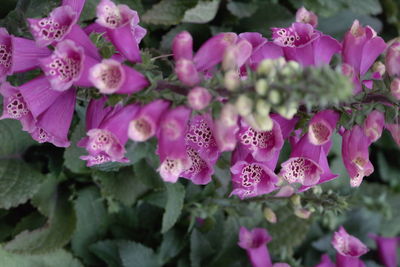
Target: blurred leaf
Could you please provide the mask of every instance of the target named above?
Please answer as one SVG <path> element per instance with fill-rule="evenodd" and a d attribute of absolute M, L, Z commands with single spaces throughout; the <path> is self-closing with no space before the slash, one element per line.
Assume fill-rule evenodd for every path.
<path fill-rule="evenodd" d="M 9 267 L 55 267 L 53 266 L 62 267 L 83 267 L 83 265 L 68 252 L 64 250 L 57 250 L 51 253 L 42 254 L 38 255 L 28 255 L 14 254 L 6 251 L 0 246 L 0 266 Z"/>
<path fill-rule="evenodd" d="M 186 11 L 184 16 L 182 22 L 193 23 L 205 23 L 209 22 L 214 19 L 218 11 L 220 0 L 214 0 L 208 1 L 200 0 L 197 5 L 193 8 Z"/>
<path fill-rule="evenodd" d="M 167 202 L 165 208 L 165 212 L 163 216 L 162 224 L 162 228 L 161 232 L 166 233 L 170 228 L 174 226 L 180 215 L 182 210 L 185 194 L 185 189 L 182 184 L 178 182 L 174 184 L 166 183 L 167 193 Z"/>
<path fill-rule="evenodd" d="M 398 185 L 400 181 L 400 179 L 399 174 L 400 170 L 393 167 L 389 165 L 385 158 L 384 154 L 382 152 L 378 152 L 377 155 L 377 160 L 379 168 L 379 174 L 381 179 L 386 182 L 393 186 Z"/>
<path fill-rule="evenodd" d="M 142 20 L 147 23 L 152 24 L 177 25 L 181 21 L 186 11 L 187 10 L 194 7 L 197 3 L 197 0 L 162 0 L 156 4 L 142 16 Z"/>
<path fill-rule="evenodd" d="M 153 167 L 148 164 L 146 160 L 142 159 L 133 166 L 134 174 L 141 183 L 148 186 L 149 187 L 155 189 L 160 189 L 165 187 L 165 185 L 163 181 L 158 173 Z"/>
<path fill-rule="evenodd" d="M 160 263 L 163 264 L 167 263 L 167 262 L 178 254 L 183 248 L 187 240 L 184 237 L 179 231 L 175 229 L 171 229 L 163 235 L 163 241 L 162 241 L 158 255 L 159 255 Z"/>
<path fill-rule="evenodd" d="M 135 242 L 129 241 L 125 241 L 127 242 L 122 242 L 118 244 L 119 251 L 121 259 L 122 259 L 123 267 L 155 267 L 160 266 L 157 261 L 157 257 L 153 250 L 141 244 Z"/>
<path fill-rule="evenodd" d="M 244 18 L 252 16 L 257 10 L 258 6 L 254 1 L 247 2 L 230 1 L 227 5 L 227 9 L 234 15 L 239 18 Z"/>
<path fill-rule="evenodd" d="M 76 125 L 72 132 L 71 139 L 71 145 L 65 149 L 64 156 L 64 163 L 66 167 L 75 173 L 86 173 L 90 172 L 90 169 L 86 167 L 86 162 L 78 157 L 88 154 L 87 153 L 84 147 L 78 147 L 77 144 L 82 138 L 86 136 L 85 121 L 81 120 L 78 125 Z"/>
<path fill-rule="evenodd" d="M 84 262 L 93 264 L 93 257 L 90 253 L 88 246 L 103 237 L 107 230 L 108 224 L 108 215 L 105 206 L 97 189 L 93 186 L 84 189 L 78 192 L 78 196 L 74 203 L 77 216 L 77 222 L 75 231 L 71 241 L 72 250 L 74 254 L 84 259 Z"/>
<path fill-rule="evenodd" d="M 119 257 L 118 248 L 117 242 L 113 240 L 104 240 L 106 241 L 101 241 L 90 245 L 89 249 L 98 257 L 107 263 L 107 266 L 112 267 L 118 267 L 122 266 L 122 263 Z"/>
<path fill-rule="evenodd" d="M 214 251 L 209 242 L 202 233 L 195 229 L 194 229 L 191 234 L 190 239 L 190 255 L 191 267 L 198 267 L 203 266 L 202 261 L 206 259 L 212 255 Z"/>

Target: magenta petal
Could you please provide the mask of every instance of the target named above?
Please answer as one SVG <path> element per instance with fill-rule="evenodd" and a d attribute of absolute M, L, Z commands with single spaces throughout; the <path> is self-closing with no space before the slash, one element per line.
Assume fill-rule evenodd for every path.
<path fill-rule="evenodd" d="M 87 109 L 86 116 L 86 127 L 87 131 L 94 128 L 99 128 L 101 123 L 106 116 L 112 113 L 113 107 L 109 106 L 110 107 L 105 107 L 105 104 L 107 100 L 107 99 L 104 95 L 104 97 L 97 99 L 92 99 L 89 104 Z"/>
<path fill-rule="evenodd" d="M 130 25 L 126 25 L 115 29 L 107 29 L 108 35 L 111 41 L 115 46 L 118 51 L 130 61 L 135 62 L 141 62 L 140 50 L 137 41 L 132 33 Z"/>
<path fill-rule="evenodd" d="M 90 39 L 89 37 L 84 31 L 81 27 L 76 24 L 72 26 L 71 31 L 64 37 L 73 41 L 78 45 L 82 47 L 87 55 L 94 58 L 95 59 L 100 60 L 101 58 L 97 48 Z"/>
<path fill-rule="evenodd" d="M 380 37 L 375 37 L 370 40 L 366 42 L 363 48 L 362 53 L 362 59 L 360 65 L 360 74 L 363 75 L 365 74 L 375 61 L 378 56 L 385 50 L 386 46 L 386 44 L 384 40 Z"/>
<path fill-rule="evenodd" d="M 180 59 L 184 58 L 185 59 L 192 60 L 193 56 L 193 39 L 190 33 L 186 31 L 184 31 L 175 36 L 173 40 L 172 47 L 172 51 L 174 56 L 174 60 L 177 61 Z"/>
<path fill-rule="evenodd" d="M 149 81 L 147 79 L 144 75 L 130 67 L 126 66 L 122 66 L 125 72 L 125 81 L 117 92 L 117 93 L 124 94 L 129 94 L 137 92 L 141 90 L 150 85 Z"/>
<path fill-rule="evenodd" d="M 377 110 L 373 110 L 373 111 L 369 113 L 365 121 L 363 126 L 364 130 L 365 133 L 372 143 L 376 141 L 381 137 L 384 125 L 385 125 L 385 121 L 384 114 L 381 112 Z"/>
<path fill-rule="evenodd" d="M 56 91 L 52 89 L 50 85 L 45 76 L 42 75 L 20 86 L 19 89 L 29 109 L 34 117 L 36 118 L 51 106 L 62 94 L 62 92 Z"/>
<path fill-rule="evenodd" d="M 279 124 L 281 131 L 283 139 L 286 140 L 294 130 L 295 126 L 299 120 L 299 118 L 297 117 L 292 118 L 294 119 L 287 119 L 278 114 L 270 114 L 271 118 Z"/>
<path fill-rule="evenodd" d="M 341 50 L 341 44 L 335 39 L 327 35 L 324 35 L 319 38 L 313 43 L 314 57 L 314 64 L 315 66 L 319 66 L 325 64 L 329 64 L 333 55 L 340 52 Z"/>
<path fill-rule="evenodd" d="M 397 267 L 398 265 L 397 255 L 398 241 L 398 237 L 386 237 L 378 236 L 370 233 L 369 237 L 375 240 L 378 250 L 379 258 L 382 264 L 386 267 Z"/>
<path fill-rule="evenodd" d="M 330 260 L 332 259 L 330 259 L 328 254 L 323 254 L 321 257 L 321 262 L 313 267 L 335 267 L 335 264 Z"/>
<path fill-rule="evenodd" d="M 12 73 L 13 56 L 12 45 L 12 36 L 10 36 L 5 28 L 0 28 L 0 78 L 0 82 L 2 82 L 2 80 L 6 78 L 6 76 Z"/>
<path fill-rule="evenodd" d="M 187 152 L 189 157 L 191 161 L 191 166 L 180 175 L 182 177 L 189 179 L 195 184 L 203 185 L 207 184 L 211 181 L 211 177 L 214 172 L 213 166 L 216 162 L 209 162 L 209 159 L 205 158 L 202 158 L 198 152 L 194 149 L 192 147 L 188 146 L 187 148 Z"/>
<path fill-rule="evenodd" d="M 357 238 L 348 234 L 342 225 L 337 232 L 335 232 L 332 240 L 331 243 L 335 249 L 340 255 L 345 256 L 356 258 L 357 258 L 368 252 L 368 248 Z"/>
<path fill-rule="evenodd" d="M 85 2 L 85 0 L 63 0 L 62 3 L 63 6 L 67 5 L 69 6 L 76 12 L 77 16 L 78 17 L 79 17 L 83 9 Z"/>
<path fill-rule="evenodd" d="M 328 142 L 331 138 L 332 134 L 336 127 L 336 125 L 339 119 L 339 115 L 336 111 L 330 110 L 323 110 L 314 115 L 312 119 L 310 120 L 308 130 L 309 128 L 308 134 L 309 140 L 312 144 L 317 145 L 322 145 Z"/>
<path fill-rule="evenodd" d="M 177 74 L 178 78 L 184 85 L 191 86 L 191 87 L 197 85 L 200 81 L 200 77 L 195 65 L 192 60 L 183 59 L 181 59 L 176 62 L 175 71 L 176 75 Z"/>
<path fill-rule="evenodd" d="M 251 262 L 253 267 L 272 267 L 272 262 L 266 244 L 271 241 L 271 237 L 265 229 L 261 228 L 256 228 L 250 231 L 248 231 L 245 227 L 241 227 L 239 234 L 239 240 L 238 245 L 242 248 L 246 250 Z"/>

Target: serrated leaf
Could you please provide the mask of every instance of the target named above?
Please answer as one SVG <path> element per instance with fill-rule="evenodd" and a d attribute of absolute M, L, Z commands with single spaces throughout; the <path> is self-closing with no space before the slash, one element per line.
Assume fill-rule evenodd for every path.
<path fill-rule="evenodd" d="M 119 252 L 121 259 L 122 259 L 123 267 L 155 267 L 162 266 L 158 264 L 157 257 L 153 250 L 139 243 L 128 241 L 124 242 L 121 242 L 118 244 Z"/>
<path fill-rule="evenodd" d="M 136 200 L 146 192 L 150 189 L 140 181 L 134 174 L 130 168 L 124 168 L 117 172 L 95 172 L 94 177 L 99 181 L 103 197 L 110 197 L 119 201 L 128 206 L 134 204 Z"/>
<path fill-rule="evenodd" d="M 91 245 L 90 249 L 94 254 L 108 264 L 107 265 L 107 266 L 112 267 L 118 267 L 122 266 L 122 263 L 120 258 L 119 255 L 117 242 L 113 240 L 104 240 L 106 241 L 101 241 Z"/>
<path fill-rule="evenodd" d="M 196 6 L 186 11 L 182 20 L 182 22 L 193 23 L 207 23 L 214 19 L 218 11 L 220 0 L 216 0 L 208 1 L 200 0 Z"/>
<path fill-rule="evenodd" d="M 175 25 L 179 23 L 182 19 L 185 13 L 185 11 L 193 7 L 197 4 L 197 0 L 162 0 L 156 4 L 142 16 L 142 20 L 147 23 L 152 24 Z"/>
<path fill-rule="evenodd" d="M 17 153 L 18 154 L 24 152 L 27 148 L 36 143 L 32 139 L 29 134 L 23 131 L 19 121 L 7 119 L 8 120 L 0 120 L 0 140 L 4 141 L 0 144 L 0 159 L 9 156 L 15 157 Z M 6 142 L 3 140 L 7 140 Z"/>
<path fill-rule="evenodd" d="M 93 257 L 90 253 L 89 249 L 89 245 L 101 239 L 107 230 L 108 224 L 108 215 L 105 206 L 97 189 L 93 187 L 86 188 L 78 192 L 78 196 L 74 203 L 75 211 L 76 209 L 77 219 L 76 230 L 71 240 L 72 250 L 74 254 L 82 258 L 87 264 L 93 264 Z"/>
<path fill-rule="evenodd" d="M 70 170 L 75 173 L 86 173 L 90 172 L 90 169 L 86 167 L 86 162 L 80 159 L 79 157 L 87 153 L 85 149 L 76 145 L 82 138 L 86 136 L 86 131 L 83 119 L 74 129 L 71 136 L 71 145 L 65 149 L 64 156 L 64 163 L 66 167 Z"/>
<path fill-rule="evenodd" d="M 185 194 L 185 189 L 182 184 L 178 183 L 172 184 L 168 183 L 166 184 L 167 192 L 167 202 L 166 204 L 162 222 L 162 228 L 161 232 L 166 233 L 170 228 L 174 226 L 180 215 L 182 210 Z"/>
<path fill-rule="evenodd" d="M 44 253 L 55 250 L 62 247 L 67 243 L 68 243 L 75 229 L 76 219 L 75 212 L 72 205 L 68 200 L 68 196 L 65 192 L 58 188 L 57 184 L 54 180 L 48 179 L 37 195 L 41 195 L 34 202 L 38 207 L 41 212 L 49 217 L 48 221 L 44 227 L 29 231 L 25 231 L 16 236 L 17 237 L 5 244 L 5 249 L 11 252 L 20 253 Z M 54 189 L 53 191 L 49 190 L 52 188 Z"/>
<path fill-rule="evenodd" d="M 245 3 L 247 2 L 230 1 L 227 5 L 227 9 L 235 16 L 239 18 L 243 18 L 252 16 L 257 10 L 258 6 L 253 0 L 253 2 Z"/>
<path fill-rule="evenodd" d="M 39 255 L 27 255 L 15 254 L 5 251 L 0 245 L 0 266 L 9 267 L 55 267 L 53 266 L 62 267 L 83 267 L 79 260 L 75 258 L 68 252 L 64 250 L 57 250 L 53 252 Z"/>

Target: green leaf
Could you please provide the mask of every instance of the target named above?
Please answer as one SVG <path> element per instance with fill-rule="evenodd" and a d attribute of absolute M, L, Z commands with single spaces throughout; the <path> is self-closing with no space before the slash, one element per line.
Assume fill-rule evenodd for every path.
<path fill-rule="evenodd" d="M 41 212 L 49 217 L 48 221 L 44 227 L 29 231 L 25 231 L 16 236 L 14 239 L 6 243 L 5 249 L 11 252 L 22 253 L 43 253 L 55 250 L 62 247 L 67 243 L 68 243 L 75 229 L 76 219 L 75 212 L 72 205 L 68 200 L 68 195 L 57 186 L 57 180 L 53 179 L 49 179 L 42 185 L 33 202 Z"/>
<path fill-rule="evenodd" d="M 119 201 L 128 206 L 134 204 L 139 197 L 150 189 L 140 181 L 134 174 L 130 168 L 124 168 L 117 172 L 103 172 L 97 171 L 93 173 L 94 178 L 98 180 L 100 184 L 102 195 L 106 197 L 110 197 Z"/>
<path fill-rule="evenodd" d="M 97 189 L 93 185 L 92 187 L 86 188 L 78 192 L 78 196 L 74 203 L 75 211 L 76 209 L 77 219 L 76 230 L 72 238 L 72 249 L 74 254 L 84 259 L 84 262 L 93 264 L 93 257 L 90 253 L 89 249 L 89 245 L 97 241 L 103 237 L 106 232 L 109 223 L 106 208 Z"/>
<path fill-rule="evenodd" d="M 175 25 L 179 23 L 182 19 L 185 13 L 185 11 L 193 7 L 197 4 L 197 0 L 162 0 L 156 4 L 142 16 L 142 20 L 147 23 L 152 24 Z"/>
<path fill-rule="evenodd" d="M 164 183 L 159 175 L 155 170 L 155 169 L 148 164 L 146 160 L 143 159 L 135 164 L 134 164 L 133 168 L 135 175 L 140 181 L 142 183 L 153 189 L 159 189 L 164 188 Z"/>
<path fill-rule="evenodd" d="M 193 8 L 186 11 L 184 16 L 182 22 L 193 23 L 207 23 L 214 19 L 218 11 L 220 0 L 216 0 L 208 1 L 200 0 L 200 2 Z"/>
<path fill-rule="evenodd" d="M 62 267 L 83 267 L 83 265 L 68 252 L 64 250 L 57 250 L 51 253 L 42 254 L 38 255 L 27 255 L 15 254 L 5 251 L 0 245 L 0 266 L 9 267 L 55 267 L 53 266 Z"/>
<path fill-rule="evenodd" d="M 90 169 L 86 167 L 86 162 L 80 159 L 79 157 L 87 153 L 85 149 L 77 146 L 78 141 L 87 135 L 86 134 L 85 123 L 82 119 L 79 124 L 76 126 L 72 132 L 71 139 L 71 145 L 65 149 L 64 156 L 64 163 L 66 167 L 70 170 L 75 173 L 86 173 L 90 172 Z"/>
<path fill-rule="evenodd" d="M 164 234 L 163 236 L 163 240 L 161 244 L 159 253 L 158 253 L 160 261 L 163 264 L 167 263 L 167 262 L 178 254 L 183 248 L 186 242 L 184 235 L 177 230 L 175 229 L 171 229 L 171 230 Z"/>
<path fill-rule="evenodd" d="M 7 119 L 8 120 L 0 120 L 0 140 L 7 140 L 6 142 L 2 142 L 0 149 L 0 159 L 10 157 L 14 157 L 23 152 L 31 145 L 35 144 L 35 141 L 33 141 L 29 134 L 23 131 L 19 121 Z"/>
<path fill-rule="evenodd" d="M 258 6 L 253 0 L 253 2 L 245 3 L 247 2 L 230 1 L 227 5 L 227 9 L 235 16 L 239 18 L 244 18 L 252 16 L 257 10 Z"/>
<path fill-rule="evenodd" d="M 94 254 L 108 264 L 107 265 L 107 266 L 112 267 L 118 267 L 122 266 L 122 263 L 120 258 L 119 255 L 117 242 L 113 240 L 104 240 L 106 241 L 101 241 L 91 245 L 90 249 Z"/>
<path fill-rule="evenodd" d="M 167 201 L 165 209 L 165 214 L 164 212 L 162 223 L 162 228 L 161 232 L 166 233 L 170 228 L 174 226 L 180 215 L 182 210 L 185 194 L 185 189 L 182 184 L 178 183 L 172 184 L 168 183 L 166 184 L 167 192 Z"/>
<path fill-rule="evenodd" d="M 128 241 L 122 242 L 118 244 L 119 251 L 121 259 L 122 259 L 123 267 L 156 267 L 160 266 L 157 261 L 157 257 L 153 250 L 141 244 L 135 242 Z"/>
<path fill-rule="evenodd" d="M 201 264 L 203 260 L 208 258 L 212 255 L 214 251 L 209 242 L 206 238 L 202 233 L 195 229 L 192 232 L 190 239 L 190 255 L 191 267 L 197 267 L 204 266 L 206 266 Z"/>

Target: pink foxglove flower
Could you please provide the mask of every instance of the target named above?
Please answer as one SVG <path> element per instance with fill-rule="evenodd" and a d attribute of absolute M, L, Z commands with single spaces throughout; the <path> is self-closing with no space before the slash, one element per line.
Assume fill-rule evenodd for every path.
<path fill-rule="evenodd" d="M 332 110 L 325 110 L 319 112 L 313 116 L 309 123 L 308 132 L 308 137 L 310 142 L 315 145 L 321 145 L 325 144 L 330 140 L 333 133 L 336 127 L 336 125 L 339 119 L 339 113 Z"/>
<path fill-rule="evenodd" d="M 40 64 L 53 89 L 59 91 L 64 91 L 68 89 L 73 85 L 87 87 L 91 86 L 92 84 L 89 79 L 89 69 L 97 63 L 97 61 L 84 53 L 83 49 L 71 40 L 64 40 L 66 41 L 59 42 L 51 56 L 40 59 Z"/>
<path fill-rule="evenodd" d="M 188 106 L 194 110 L 202 110 L 207 107 L 210 103 L 212 99 L 212 96 L 206 88 L 197 86 L 190 90 L 187 96 L 188 102 Z"/>
<path fill-rule="evenodd" d="M 175 36 L 172 46 L 173 56 L 174 54 L 174 60 L 177 61 L 180 59 L 184 59 L 191 60 L 193 59 L 193 39 L 190 33 L 186 31 L 184 31 Z"/>
<path fill-rule="evenodd" d="M 377 246 L 379 258 L 382 264 L 386 267 L 397 267 L 398 265 L 397 252 L 397 248 L 399 247 L 400 243 L 400 238 L 398 237 L 384 237 L 373 234 L 369 234 L 369 237 L 375 240 Z"/>
<path fill-rule="evenodd" d="M 65 1 L 70 3 L 54 9 L 49 15 L 49 17 L 40 19 L 32 18 L 28 19 L 30 30 L 39 47 L 44 47 L 50 45 L 54 45 L 61 41 L 69 39 L 73 41 L 84 49 L 85 53 L 96 59 L 100 59 L 100 56 L 96 47 L 91 41 L 87 34 L 77 25 L 77 23 L 80 14 L 76 12 L 83 8 L 79 6 L 83 3 L 72 4 L 73 1 Z"/>
<path fill-rule="evenodd" d="M 139 25 L 139 17 L 136 11 L 132 10 L 126 5 L 117 5 L 109 0 L 101 0 L 97 8 L 97 18 L 96 23 L 101 26 L 96 29 L 101 32 L 106 32 L 106 36 L 114 45 L 121 54 L 130 61 L 135 62 L 140 62 L 141 60 L 139 45 L 142 39 L 146 34 L 147 31 Z"/>
<path fill-rule="evenodd" d="M 151 102 L 140 108 L 140 110 L 137 114 L 129 124 L 128 133 L 129 138 L 137 142 L 143 142 L 147 140 L 156 135 L 162 116 L 167 110 L 170 105 L 170 103 L 164 100 L 156 100 Z"/>
<path fill-rule="evenodd" d="M 78 17 L 79 17 L 84 7 L 85 1 L 86 0 L 62 0 L 62 6 L 69 6 L 73 9 L 72 10 L 76 12 Z"/>
<path fill-rule="evenodd" d="M 162 179 L 165 181 L 176 183 L 182 172 L 190 168 L 191 162 L 187 153 L 186 142 L 186 135 L 188 128 L 188 123 L 190 114 L 190 110 L 181 106 L 166 112 L 161 121 L 159 130 L 157 135 L 158 141 L 157 153 L 159 156 L 161 165 L 158 170 Z"/>
<path fill-rule="evenodd" d="M 377 110 L 372 110 L 374 111 L 370 112 L 364 122 L 363 126 L 365 135 L 368 137 L 371 143 L 376 141 L 381 137 L 384 125 L 385 125 L 385 121 L 384 114 L 381 112 Z"/>
<path fill-rule="evenodd" d="M 272 28 L 272 34 L 274 43 L 282 47 L 287 60 L 293 60 L 299 62 L 301 65 L 306 66 L 313 65 L 318 66 L 329 63 L 333 55 L 341 51 L 341 45 L 337 40 L 314 29 L 313 25 L 297 22 L 292 24 L 289 28 Z"/>
<path fill-rule="evenodd" d="M 356 125 L 350 130 L 346 130 L 343 135 L 342 140 L 342 156 L 343 162 L 345 166 L 350 177 L 350 185 L 353 187 L 358 187 L 361 183 L 364 176 L 368 176 L 373 173 L 374 169 L 372 164 L 369 159 L 369 154 L 368 149 L 371 143 L 369 139 L 365 134 L 363 130 L 360 126 Z"/>
<path fill-rule="evenodd" d="M 335 232 L 331 243 L 337 252 L 336 255 L 336 267 L 360 267 L 364 266 L 362 261 L 358 258 L 368 252 L 368 248 L 357 238 L 348 234 L 345 229 L 341 226 L 337 232 Z"/>
<path fill-rule="evenodd" d="M 175 68 L 175 72 L 177 75 L 179 80 L 184 84 L 191 87 L 197 85 L 200 81 L 200 75 L 196 68 L 196 67 L 193 61 L 183 58 L 176 61 Z"/>
<path fill-rule="evenodd" d="M 332 259 L 330 259 L 328 254 L 323 254 L 321 258 L 321 262 L 313 267 L 333 267 L 337 266 L 330 260 Z"/>
<path fill-rule="evenodd" d="M 246 229 L 246 228 L 242 226 L 239 233 L 239 240 L 238 244 L 241 248 L 245 249 L 253 267 L 272 267 L 272 263 L 270 255 L 266 244 L 270 242 L 272 238 L 266 230 L 262 228 L 255 228 L 250 231 Z"/>
<path fill-rule="evenodd" d="M 38 58 L 45 57 L 51 54 L 51 52 L 48 48 L 44 47 L 38 47 L 34 41 L 27 39 L 13 36 L 9 34 L 5 28 L 0 28 L 0 82 L 7 76 L 14 73 L 27 71 L 36 68 L 39 64 Z"/>
<path fill-rule="evenodd" d="M 310 11 L 303 7 L 302 7 L 298 9 L 296 13 L 296 22 L 306 23 L 311 25 L 315 28 L 317 27 L 318 23 L 318 18 L 316 14 L 311 11 Z"/>
<path fill-rule="evenodd" d="M 400 76 L 400 42 L 396 41 L 389 46 L 386 53 L 385 62 L 387 71 L 390 76 Z"/>
<path fill-rule="evenodd" d="M 214 172 L 214 166 L 217 159 L 211 160 L 203 155 L 202 155 L 192 146 L 187 145 L 187 154 L 190 160 L 190 167 L 186 168 L 180 175 L 181 177 L 186 178 L 190 180 L 195 184 L 204 185 L 209 183 Z"/>
<path fill-rule="evenodd" d="M 128 162 L 129 160 L 125 156 L 126 151 L 124 147 L 128 139 L 128 126 L 129 122 L 139 109 L 139 107 L 135 105 L 129 105 L 122 108 L 119 104 L 115 107 L 104 107 L 106 100 L 105 96 L 103 98 L 96 100 L 92 100 L 89 105 L 87 111 L 86 120 L 87 136 L 79 141 L 78 146 L 85 147 L 89 155 L 79 157 L 87 162 L 87 166 L 91 166 L 109 162 Z"/>
<path fill-rule="evenodd" d="M 398 78 L 396 78 L 392 80 L 390 87 L 391 94 L 398 100 L 400 100 L 400 79 Z"/>
<path fill-rule="evenodd" d="M 149 85 L 149 83 L 145 76 L 140 73 L 132 68 L 122 64 L 114 59 L 103 59 L 103 61 L 93 66 L 89 71 L 89 79 L 94 86 L 99 89 L 100 93 L 107 94 L 117 93 L 120 94 L 129 94 L 134 93 L 141 90 Z"/>
<path fill-rule="evenodd" d="M 400 147 L 400 125 L 399 123 L 396 123 L 392 124 L 386 124 L 386 128 L 388 129 L 397 145 Z"/>

